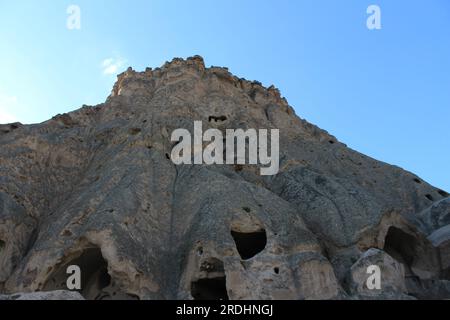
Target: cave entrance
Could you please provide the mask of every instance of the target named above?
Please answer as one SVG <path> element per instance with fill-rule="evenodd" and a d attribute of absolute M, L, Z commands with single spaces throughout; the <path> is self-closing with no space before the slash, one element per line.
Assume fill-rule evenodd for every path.
<path fill-rule="evenodd" d="M 106 261 L 103 257 L 99 248 L 92 248 L 84 251 L 82 255 L 71 263 L 79 266 L 82 273 L 82 289 L 80 293 L 88 300 L 101 300 L 107 297 L 107 293 L 102 291 L 111 285 L 111 278 L 108 272 L 108 265 Z"/>
<path fill-rule="evenodd" d="M 191 283 L 191 294 L 194 300 L 228 300 L 228 296 L 226 286 L 226 277 L 224 276 L 222 277 L 206 279 L 200 279 L 196 281 Z"/>
<path fill-rule="evenodd" d="M 263 228 L 262 230 L 254 232 L 246 233 L 234 231 L 232 229 L 231 234 L 236 245 L 237 250 L 243 260 L 248 260 L 255 256 L 264 250 L 266 246 L 267 242 L 267 237 L 266 232 Z"/>
<path fill-rule="evenodd" d="M 191 282 L 191 294 L 194 300 L 229 300 L 226 285 L 226 277 L 223 262 L 215 258 L 211 258 L 204 260 L 200 267 L 199 279 L 195 281 Z"/>
<path fill-rule="evenodd" d="M 443 270 L 441 275 L 441 279 L 445 280 L 450 281 L 450 267 L 447 268 Z"/>
<path fill-rule="evenodd" d="M 5 250 L 6 244 L 6 242 L 0 239 L 0 266 L 4 265 L 3 264 L 3 259 L 2 255 L 4 250 Z"/>
<path fill-rule="evenodd" d="M 416 254 L 417 240 L 413 236 L 406 233 L 400 229 L 394 227 L 390 227 L 386 236 L 385 240 L 384 251 L 388 253 L 393 258 L 409 267 L 412 265 Z"/>
<path fill-rule="evenodd" d="M 114 282 L 108 272 L 108 263 L 102 256 L 100 248 L 96 247 L 85 249 L 80 256 L 71 260 L 56 271 L 49 279 L 44 287 L 44 291 L 61 290 L 67 290 L 67 286 L 66 282 L 69 276 L 66 272 L 68 266 L 75 265 L 79 267 L 81 272 L 81 290 L 79 290 L 80 294 L 87 300 L 127 300 L 136 298 L 121 291 Z"/>

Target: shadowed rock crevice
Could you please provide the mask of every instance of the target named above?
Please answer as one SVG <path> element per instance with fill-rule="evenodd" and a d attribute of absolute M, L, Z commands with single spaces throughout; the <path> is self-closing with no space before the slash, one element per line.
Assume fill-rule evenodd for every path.
<path fill-rule="evenodd" d="M 0 239 L 0 265 L 3 265 L 4 253 L 6 245 L 6 242 L 5 241 Z M 1 285 L 2 281 L 0 281 L 0 288 L 1 290 Z"/>
<path fill-rule="evenodd" d="M 438 190 L 437 192 L 443 197 L 446 198 L 450 196 L 450 194 L 447 192 L 443 190 L 439 189 Z"/>
<path fill-rule="evenodd" d="M 388 254 L 399 262 L 404 264 L 410 267 L 412 265 L 416 253 L 415 249 L 417 245 L 417 241 L 414 237 L 395 227 L 390 227 L 386 236 L 384 250 Z"/>

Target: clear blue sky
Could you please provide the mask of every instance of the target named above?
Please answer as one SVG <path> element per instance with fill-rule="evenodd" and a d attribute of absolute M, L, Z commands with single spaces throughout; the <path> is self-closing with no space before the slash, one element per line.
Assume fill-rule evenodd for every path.
<path fill-rule="evenodd" d="M 207 65 L 227 66 L 236 75 L 277 86 L 295 109 L 298 115 L 327 130 L 352 148 L 383 161 L 398 165 L 417 174 L 434 185 L 450 192 L 450 0 L 370 0 L 291 0 L 263 1 L 259 0 L 149 1 L 78 0 L 66 1 L 44 0 L 0 0 L 0 121 L 17 120 L 26 123 L 42 122 L 56 114 L 78 109 L 82 104 L 93 105 L 104 101 L 111 90 L 116 74 L 130 65 L 136 70 L 159 66 L 167 60 L 199 54 L 205 58 Z M 382 29 L 369 31 L 366 27 L 366 9 L 371 4 L 379 5 L 382 12 Z M 66 29 L 67 8 L 72 3 L 81 8 L 81 30 Z"/>

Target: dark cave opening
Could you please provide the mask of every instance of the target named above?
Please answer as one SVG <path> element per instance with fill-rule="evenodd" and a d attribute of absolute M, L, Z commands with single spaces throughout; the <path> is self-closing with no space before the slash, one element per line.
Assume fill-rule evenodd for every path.
<path fill-rule="evenodd" d="M 200 279 L 191 283 L 191 294 L 194 300 L 229 300 L 226 287 L 226 276 L 221 277 Z"/>
<path fill-rule="evenodd" d="M 194 300 L 229 300 L 226 285 L 226 277 L 225 272 L 224 265 L 222 261 L 214 257 L 210 257 L 202 261 L 199 272 L 200 270 L 199 276 L 196 280 L 191 282 L 191 295 Z"/>
<path fill-rule="evenodd" d="M 231 234 L 235 242 L 238 252 L 243 260 L 247 260 L 255 256 L 264 250 L 266 246 L 267 242 L 267 238 L 266 231 L 264 230 L 248 233 L 237 232 L 232 230 Z"/>
<path fill-rule="evenodd" d="M 385 240 L 384 251 L 388 253 L 392 257 L 398 261 L 408 266 L 411 266 L 414 260 L 415 254 L 416 254 L 415 249 L 417 245 L 416 240 L 413 236 L 406 233 L 400 229 L 394 227 L 390 227 L 386 236 Z"/>
<path fill-rule="evenodd" d="M 4 249 L 6 246 L 6 242 L 0 239 L 0 263 L 1 263 L 3 256 L 2 258 L 2 254 L 4 250 Z"/>
<path fill-rule="evenodd" d="M 98 276 L 98 287 L 100 288 L 104 288 L 108 287 L 111 283 L 111 276 L 108 274 L 107 269 L 107 268 L 103 269 L 102 269 Z"/>
<path fill-rule="evenodd" d="M 133 128 L 129 129 L 129 134 L 134 135 L 140 134 L 139 133 L 143 130 L 140 128 Z"/>
<path fill-rule="evenodd" d="M 225 116 L 209 116 L 208 121 L 210 122 L 214 121 L 215 122 L 222 122 L 227 120 L 227 117 Z"/>
<path fill-rule="evenodd" d="M 49 279 L 44 287 L 44 291 L 61 290 L 68 290 L 66 281 L 70 275 L 66 273 L 68 266 L 75 265 L 79 267 L 81 272 L 81 290 L 78 290 L 83 297 L 87 300 L 119 300 L 131 299 L 132 297 L 122 292 L 115 284 L 108 272 L 108 263 L 102 256 L 100 248 L 96 247 L 85 249 L 80 256 L 71 260 L 60 268 L 57 269 Z"/>
<path fill-rule="evenodd" d="M 84 275 L 82 272 L 82 288 L 81 293 L 86 299 L 93 300 L 101 300 L 107 298 L 109 295 L 103 290 L 111 285 L 111 278 L 108 272 L 108 267 L 107 263 L 102 256 L 99 248 L 85 250 L 80 258 L 79 265 L 83 273 L 84 269 Z"/>
<path fill-rule="evenodd" d="M 440 279 L 450 281 L 450 267 L 448 267 L 442 271 L 441 274 Z"/>
<path fill-rule="evenodd" d="M 5 252 L 6 242 L 4 240 L 0 239 L 0 265 L 4 263 L 3 261 L 5 258 L 5 257 L 4 250 Z"/>

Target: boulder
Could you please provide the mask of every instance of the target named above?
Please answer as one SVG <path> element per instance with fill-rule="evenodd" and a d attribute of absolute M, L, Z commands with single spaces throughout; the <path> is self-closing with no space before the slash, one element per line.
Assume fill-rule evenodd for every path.
<path fill-rule="evenodd" d="M 350 269 L 350 289 L 352 293 L 362 296 L 377 298 L 378 296 L 401 295 L 407 292 L 405 281 L 405 273 L 404 266 L 382 250 L 376 249 L 370 249 L 362 254 L 360 258 Z M 369 285 L 371 281 L 370 277 L 375 274 L 375 268 L 378 268 L 380 275 L 379 288 L 374 288 Z"/>

